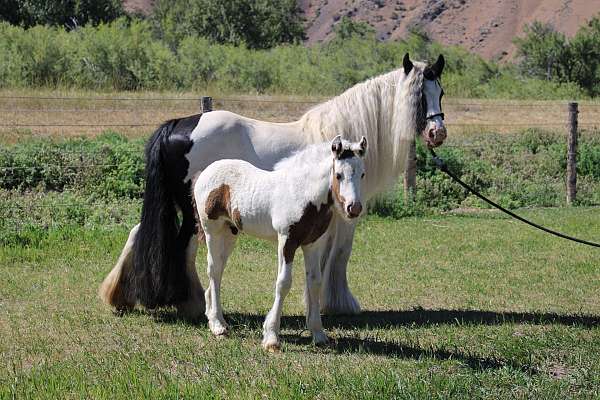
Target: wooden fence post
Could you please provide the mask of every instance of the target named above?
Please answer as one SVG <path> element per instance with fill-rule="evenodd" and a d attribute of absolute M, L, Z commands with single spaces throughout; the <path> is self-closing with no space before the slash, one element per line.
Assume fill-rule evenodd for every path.
<path fill-rule="evenodd" d="M 577 162 L 577 150 L 578 134 L 577 130 L 578 124 L 578 103 L 572 102 L 568 104 L 569 116 L 568 142 L 567 157 L 567 205 L 573 205 L 576 200 L 576 192 L 577 172 L 576 168 Z"/>
<path fill-rule="evenodd" d="M 212 111 L 212 97 L 207 96 L 203 96 L 201 99 L 201 113 L 204 113 Z"/>
<path fill-rule="evenodd" d="M 416 143 L 414 139 L 409 143 L 408 155 L 404 174 L 404 199 L 406 203 L 413 202 L 416 190 Z"/>

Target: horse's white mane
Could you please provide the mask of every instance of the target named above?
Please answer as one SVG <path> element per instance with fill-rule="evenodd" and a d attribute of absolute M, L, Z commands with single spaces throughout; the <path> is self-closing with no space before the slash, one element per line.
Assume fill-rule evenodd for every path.
<path fill-rule="evenodd" d="M 314 165 L 315 163 L 319 163 L 326 160 L 332 160 L 331 149 L 331 142 L 325 142 L 312 144 L 293 153 L 289 156 L 280 160 L 280 161 L 276 163 L 273 169 L 276 170 L 282 170 L 286 169 L 295 170 L 301 167 L 309 165 Z"/>
<path fill-rule="evenodd" d="M 424 63 L 415 62 L 412 71 L 406 76 L 402 68 L 379 76 L 358 84 L 336 97 L 311 109 L 303 115 L 298 122 L 309 143 L 329 141 L 339 134 L 349 141 L 357 141 L 364 135 L 367 139 L 369 148 L 365 161 L 365 166 L 368 178 L 366 188 L 370 196 L 396 182 L 398 175 L 404 171 L 408 150 L 408 146 L 415 136 L 417 129 L 416 117 L 421 103 Z"/>

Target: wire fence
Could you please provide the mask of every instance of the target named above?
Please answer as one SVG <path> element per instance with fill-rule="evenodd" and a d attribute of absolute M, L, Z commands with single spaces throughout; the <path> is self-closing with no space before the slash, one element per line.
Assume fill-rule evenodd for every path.
<path fill-rule="evenodd" d="M 146 134 L 167 119 L 201 112 L 201 97 L 167 96 L 163 97 L 123 96 L 15 96 L 2 95 L 0 99 L 0 112 L 3 116 L 0 126 L 0 134 L 21 136 L 28 134 L 52 135 L 56 136 L 67 135 L 96 134 L 107 129 L 116 129 L 132 135 Z M 536 102 L 496 101 L 449 99 L 443 104 L 447 119 L 447 127 L 458 129 L 461 133 L 478 132 L 482 130 L 504 133 L 531 127 L 554 129 L 564 128 L 566 123 L 566 102 Z M 214 109 L 226 109 L 256 118 L 279 122 L 290 121 L 298 118 L 311 107 L 329 99 L 325 98 L 295 99 L 251 96 L 239 97 L 224 96 L 213 98 Z M 600 104 L 589 102 L 581 104 L 579 126 L 588 130 L 600 130 Z"/>
<path fill-rule="evenodd" d="M 135 136 L 147 135 L 165 120 L 201 112 L 202 103 L 201 97 L 83 96 L 14 96 L 2 95 L 0 99 L 0 135 L 5 142 L 16 141 L 28 136 L 47 135 L 62 137 L 96 134 L 108 129 Z M 487 151 L 490 143 L 473 141 L 470 135 L 488 132 L 514 133 L 527 128 L 541 128 L 566 133 L 568 119 L 567 102 L 522 102 L 449 99 L 444 101 L 443 105 L 450 137 L 444 147 Z M 327 100 L 327 98 L 301 99 L 258 97 L 223 97 L 212 98 L 214 109 L 227 109 L 254 118 L 280 122 L 297 119 L 310 108 Z M 41 203 L 34 198 L 17 196 L 2 202 L 0 215 L 10 219 L 14 231 L 38 224 L 44 226 L 65 223 L 64 213 L 55 209 L 73 210 L 84 209 L 87 213 L 99 203 L 93 199 L 86 203 L 57 201 Z M 79 175 L 94 169 L 109 170 L 119 168 L 119 164 L 105 161 L 101 149 L 95 155 L 83 149 L 61 149 L 66 161 L 52 165 L 48 164 L 43 168 L 52 168 L 76 182 Z M 583 135 L 600 135 L 600 103 L 580 103 L 579 126 Z M 7 176 L 28 171 L 42 172 L 39 165 L 0 166 L 0 175 Z M 124 211 L 116 216 L 97 216 L 118 225 L 131 223 L 131 216 L 123 217 L 128 212 Z M 141 153 L 141 149 L 120 150 Z M 139 198 L 132 203 L 139 205 Z"/>

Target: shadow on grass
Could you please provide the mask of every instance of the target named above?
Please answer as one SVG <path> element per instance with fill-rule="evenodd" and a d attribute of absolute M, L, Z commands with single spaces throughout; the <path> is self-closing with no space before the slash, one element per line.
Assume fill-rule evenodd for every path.
<path fill-rule="evenodd" d="M 449 325 L 498 325 L 510 323 L 555 324 L 580 326 L 589 327 L 600 326 L 600 317 L 588 315 L 577 315 L 550 313 L 522 312 L 501 312 L 474 310 L 432 310 L 419 308 L 411 310 L 389 311 L 365 311 L 358 315 L 348 316 L 324 316 L 324 324 L 329 327 L 347 328 L 352 327 L 362 327 L 383 328 L 399 326 L 427 326 L 440 324 Z"/>
<path fill-rule="evenodd" d="M 413 326 L 417 327 L 437 325 L 500 325 L 510 323 L 553 324 L 589 327 L 600 327 L 600 316 L 570 314 L 523 312 L 501 312 L 474 310 L 432 310 L 419 308 L 414 310 L 364 311 L 357 315 L 323 315 L 323 323 L 326 328 L 350 329 L 355 328 L 388 328 Z M 206 325 L 206 318 L 202 316 L 196 319 L 192 320 L 181 317 L 174 309 L 168 308 L 150 312 L 137 309 L 128 313 L 150 315 L 158 322 L 165 323 L 184 323 L 192 325 Z M 231 326 L 243 326 L 249 329 L 261 328 L 266 315 L 233 313 L 228 313 L 226 317 Z M 281 321 L 282 328 L 303 330 L 306 319 L 302 316 L 287 316 L 283 315 Z"/>
<path fill-rule="evenodd" d="M 457 349 L 452 351 L 440 349 L 416 347 L 397 341 L 372 337 L 346 336 L 332 339 L 326 348 L 330 349 L 339 354 L 354 353 L 359 353 L 389 357 L 418 360 L 431 359 L 443 361 L 452 360 L 458 361 L 468 368 L 479 371 L 508 367 L 532 375 L 539 372 L 537 367 L 528 362 L 524 363 L 500 358 L 480 356 L 466 353 Z M 283 340 L 288 343 L 307 346 L 311 344 L 311 338 L 297 335 L 281 335 Z"/>
<path fill-rule="evenodd" d="M 382 329 L 398 327 L 417 327 L 437 325 L 498 325 L 510 323 L 556 324 L 589 327 L 600 326 L 600 317 L 585 315 L 574 315 L 550 313 L 532 313 L 500 312 L 473 310 L 439 310 L 416 309 L 396 311 L 363 311 L 360 315 L 346 316 L 323 316 L 323 322 L 326 329 Z M 351 334 L 341 337 L 334 338 L 326 348 L 339 354 L 350 353 L 361 353 L 392 357 L 416 359 L 429 358 L 437 360 L 455 360 L 472 369 L 479 370 L 497 369 L 507 367 L 533 375 L 539 371 L 531 362 L 521 362 L 492 357 L 483 357 L 454 349 L 453 351 L 415 346 L 390 339 L 370 336 L 361 337 Z M 234 331 L 246 330 L 261 330 L 265 315 L 232 313 L 224 316 Z M 150 313 L 159 323 L 184 323 L 206 328 L 206 320 L 203 318 L 193 321 L 180 318 L 174 310 L 166 310 Z M 281 329 L 303 331 L 305 327 L 305 320 L 303 316 L 282 316 Z M 311 344 L 311 338 L 297 334 L 282 334 L 282 338 L 285 342 L 305 346 Z"/>
<path fill-rule="evenodd" d="M 499 325 L 510 323 L 555 324 L 589 327 L 600 326 L 600 317 L 588 315 L 575 315 L 551 313 L 536 313 L 502 312 L 471 310 L 442 310 L 415 309 L 411 310 L 385 311 L 364 311 L 360 314 L 356 315 L 323 316 L 323 324 L 327 329 L 338 328 L 342 329 L 351 328 L 388 328 L 414 326 L 416 327 L 436 325 Z M 227 315 L 233 325 L 246 325 L 250 328 L 260 327 L 265 317 L 260 315 L 232 313 Z M 304 329 L 304 316 L 282 316 L 282 327 L 293 329 Z"/>

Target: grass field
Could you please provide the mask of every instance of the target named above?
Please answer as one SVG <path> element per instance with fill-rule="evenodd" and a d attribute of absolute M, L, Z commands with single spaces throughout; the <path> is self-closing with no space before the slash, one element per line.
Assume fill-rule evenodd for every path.
<path fill-rule="evenodd" d="M 96 295 L 98 285 L 114 263 L 127 236 L 125 227 L 114 225 L 80 228 L 51 228 L 48 237 L 34 247 L 2 247 L 0 251 L 0 398 L 354 398 L 592 398 L 600 396 L 600 254 L 598 250 L 548 237 L 490 211 L 485 213 L 396 220 L 369 217 L 359 225 L 349 269 L 351 287 L 361 302 L 365 313 L 352 317 L 326 317 L 323 323 L 333 342 L 326 348 L 313 347 L 303 326 L 302 288 L 304 283 L 301 259 L 296 262 L 293 288 L 284 308 L 282 353 L 269 354 L 260 349 L 261 323 L 272 301 L 275 272 L 275 245 L 242 237 L 225 272 L 223 294 L 226 317 L 233 327 L 230 337 L 219 341 L 210 336 L 205 321 L 191 322 L 178 319 L 171 309 L 150 315 L 141 311 L 117 317 L 101 304 Z M 523 214 L 541 223 L 590 240 L 600 241 L 600 209 L 594 208 L 524 210 Z M 201 248 L 197 264 L 203 271 L 205 250 Z"/>

